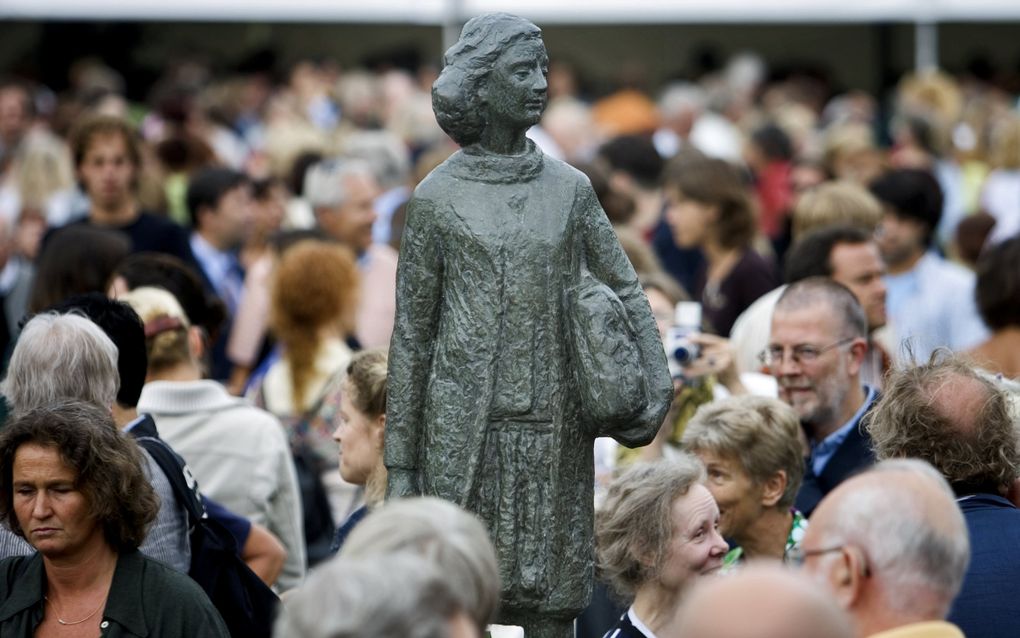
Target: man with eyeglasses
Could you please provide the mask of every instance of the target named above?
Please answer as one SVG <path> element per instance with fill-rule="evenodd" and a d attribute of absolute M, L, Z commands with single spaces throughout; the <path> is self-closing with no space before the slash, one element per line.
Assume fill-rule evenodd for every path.
<path fill-rule="evenodd" d="M 829 278 L 812 277 L 790 285 L 779 298 L 773 313 L 769 345 L 761 354 L 761 362 L 777 380 L 780 398 L 797 412 L 810 446 L 804 478 L 795 503 L 797 509 L 808 516 L 823 497 L 851 474 L 875 461 L 869 439 L 859 426 L 878 396 L 878 391 L 861 385 L 860 372 L 867 349 L 867 320 L 861 305 L 850 290 Z"/>
<path fill-rule="evenodd" d="M 803 566 L 807 574 L 832 593 L 837 603 L 853 617 L 858 638 L 964 638 L 960 628 L 944 620 L 962 585 L 971 553 L 967 527 L 948 482 L 928 463 L 914 459 L 885 460 L 868 471 L 848 479 L 821 501 L 800 547 L 792 559 Z M 972 636 L 985 636 L 989 634 L 967 632 Z"/>

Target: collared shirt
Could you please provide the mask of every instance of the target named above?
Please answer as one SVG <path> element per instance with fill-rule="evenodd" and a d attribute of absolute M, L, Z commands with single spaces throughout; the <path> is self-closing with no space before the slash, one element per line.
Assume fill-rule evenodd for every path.
<path fill-rule="evenodd" d="M 96 620 L 103 638 L 158 636 L 162 638 L 228 638 L 229 634 L 218 612 L 198 585 L 188 577 L 134 550 L 119 554 L 102 618 Z M 44 616 L 46 581 L 43 557 L 37 554 L 0 561 L 0 634 L 6 638 L 31 638 Z"/>
<path fill-rule="evenodd" d="M 244 275 L 236 254 L 229 251 L 222 251 L 216 248 L 196 232 L 191 234 L 190 245 L 193 255 L 217 293 L 226 305 L 231 316 L 235 316 L 243 289 Z"/>
<path fill-rule="evenodd" d="M 965 638 L 963 633 L 956 625 L 943 621 L 929 621 L 909 624 L 874 634 L 869 638 Z"/>
<path fill-rule="evenodd" d="M 888 275 L 884 278 L 888 291 L 887 302 L 888 314 L 897 348 L 906 340 L 915 361 L 927 361 L 933 351 L 941 346 L 956 350 L 969 349 L 988 338 L 989 332 L 978 314 L 974 295 L 975 277 L 973 273 L 932 253 L 926 253 L 910 271 L 895 275 Z M 893 357 L 899 360 L 902 353 L 896 352 Z"/>
<path fill-rule="evenodd" d="M 852 429 L 858 425 L 861 419 L 877 396 L 877 389 L 865 386 L 866 396 L 865 400 L 849 421 L 821 441 L 812 445 L 811 456 L 811 463 L 813 471 L 817 477 L 821 475 L 826 465 L 843 443 Z"/>
<path fill-rule="evenodd" d="M 657 638 L 655 634 L 638 618 L 632 605 L 620 619 L 617 624 L 606 633 L 603 638 Z"/>

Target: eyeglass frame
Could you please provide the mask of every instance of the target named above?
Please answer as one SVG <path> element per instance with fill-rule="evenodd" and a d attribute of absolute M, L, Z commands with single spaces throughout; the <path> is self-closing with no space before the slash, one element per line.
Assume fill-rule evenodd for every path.
<path fill-rule="evenodd" d="M 859 338 L 855 336 L 850 336 L 823 347 L 817 349 L 817 353 L 813 351 L 818 348 L 812 344 L 798 344 L 790 347 L 792 359 L 795 363 L 800 364 L 813 361 L 829 350 L 845 345 Z M 770 366 L 774 363 L 772 353 L 772 346 L 769 346 L 758 353 L 757 357 L 762 366 Z M 801 360 L 804 354 L 803 348 L 811 348 L 810 352 L 814 353 L 805 360 Z M 779 365 L 785 360 L 787 347 L 783 346 L 781 355 L 778 361 Z M 800 353 L 798 355 L 798 349 L 802 349 Z"/>
<path fill-rule="evenodd" d="M 857 546 L 849 543 L 845 543 L 833 547 L 811 550 L 805 550 L 799 545 L 792 548 L 785 553 L 784 558 L 786 563 L 798 568 L 802 568 L 809 557 L 822 555 L 839 551 L 839 553 Z M 861 550 L 862 575 L 866 578 L 871 576 L 870 565 L 866 555 Z"/>

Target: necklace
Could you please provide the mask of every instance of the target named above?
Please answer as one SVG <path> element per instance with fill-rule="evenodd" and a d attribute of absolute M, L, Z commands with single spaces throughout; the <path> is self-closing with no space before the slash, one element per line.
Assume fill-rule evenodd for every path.
<path fill-rule="evenodd" d="M 57 620 L 60 625 L 68 626 L 81 624 L 94 616 L 105 605 L 106 597 L 101 601 L 98 607 L 85 617 L 77 621 L 66 621 L 60 617 L 59 609 L 57 607 L 55 601 L 50 601 L 48 597 L 44 595 L 44 600 L 52 605 L 53 605 Z"/>

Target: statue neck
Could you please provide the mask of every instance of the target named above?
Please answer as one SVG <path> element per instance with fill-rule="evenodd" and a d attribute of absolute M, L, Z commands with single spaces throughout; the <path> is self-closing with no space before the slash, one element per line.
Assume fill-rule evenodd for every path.
<path fill-rule="evenodd" d="M 527 151 L 527 139 L 525 133 L 529 127 L 515 128 L 490 124 L 485 127 L 476 145 L 489 152 L 504 155 L 521 155 Z"/>

